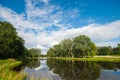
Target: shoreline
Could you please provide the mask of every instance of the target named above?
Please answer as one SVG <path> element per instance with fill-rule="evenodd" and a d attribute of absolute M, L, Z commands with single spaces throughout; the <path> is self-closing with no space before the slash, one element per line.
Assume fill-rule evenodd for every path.
<path fill-rule="evenodd" d="M 120 56 L 92 56 L 94 57 L 90 57 L 80 58 L 71 58 L 65 57 L 67 58 L 63 57 L 46 57 L 49 59 L 53 59 L 64 60 L 68 60 L 81 61 L 89 61 L 102 62 L 120 62 Z"/>

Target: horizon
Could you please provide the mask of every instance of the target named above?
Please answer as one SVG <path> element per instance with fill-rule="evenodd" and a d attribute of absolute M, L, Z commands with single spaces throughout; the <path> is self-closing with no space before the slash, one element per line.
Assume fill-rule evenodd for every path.
<path fill-rule="evenodd" d="M 119 42 L 120 44 L 120 9 L 119 11 L 120 4 L 120 0 L 71 0 L 17 0 L 0 0 L 0 21 L 5 21 L 9 22 L 17 29 L 18 35 L 24 39 L 25 41 L 25 46 L 28 48 L 40 48 L 42 52 L 42 54 L 45 54 L 48 49 L 54 45 L 65 39 L 70 39 L 75 37 L 79 35 L 85 35 L 91 38 L 91 39 L 96 45 L 97 46 L 110 46 L 115 47 Z"/>

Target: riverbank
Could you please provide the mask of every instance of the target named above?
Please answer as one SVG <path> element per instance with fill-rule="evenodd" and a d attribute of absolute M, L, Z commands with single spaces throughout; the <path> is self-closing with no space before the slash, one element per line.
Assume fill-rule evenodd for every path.
<path fill-rule="evenodd" d="M 14 60 L 15 59 L 8 59 L 6 60 L 0 60 L 0 80 L 23 80 L 25 78 L 25 74 L 22 72 L 17 72 L 12 70 L 13 68 L 18 66 L 22 64 L 22 62 Z"/>
<path fill-rule="evenodd" d="M 120 56 L 95 56 L 93 57 L 80 58 L 70 58 L 56 57 L 51 57 L 52 59 L 66 60 L 70 60 L 81 61 L 89 61 L 102 62 L 120 62 Z M 49 58 L 50 58 L 50 57 L 49 57 Z"/>

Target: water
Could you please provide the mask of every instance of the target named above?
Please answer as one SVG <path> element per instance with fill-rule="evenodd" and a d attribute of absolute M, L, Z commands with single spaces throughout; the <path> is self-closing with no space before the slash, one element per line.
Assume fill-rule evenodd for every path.
<path fill-rule="evenodd" d="M 48 59 L 39 60 L 41 59 L 38 59 L 31 61 L 25 66 L 24 71 L 28 74 L 27 79 L 27 80 L 31 80 L 29 79 L 34 78 L 34 80 L 120 80 L 120 63 L 116 62 L 94 62 L 72 61 L 58 60 L 50 59 L 46 60 Z"/>

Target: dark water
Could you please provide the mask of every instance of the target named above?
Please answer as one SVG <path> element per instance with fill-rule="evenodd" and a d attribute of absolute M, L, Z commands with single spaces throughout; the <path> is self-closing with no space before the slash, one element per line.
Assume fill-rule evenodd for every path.
<path fill-rule="evenodd" d="M 120 61 L 119 63 L 117 62 L 94 62 L 72 61 L 59 60 L 49 59 L 48 60 L 46 59 L 42 60 L 38 59 L 30 61 L 25 67 L 24 70 L 28 75 L 27 78 L 27 80 L 30 80 L 30 78 L 34 78 L 34 80 L 120 80 Z"/>

